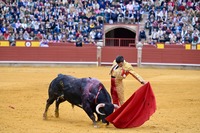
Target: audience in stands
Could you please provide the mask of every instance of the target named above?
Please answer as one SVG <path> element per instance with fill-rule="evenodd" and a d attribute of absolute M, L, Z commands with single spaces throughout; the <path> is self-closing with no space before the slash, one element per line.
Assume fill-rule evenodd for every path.
<path fill-rule="evenodd" d="M 200 4 L 199 0 L 4 0 L 0 2 L 0 39 L 7 40 L 39 40 L 43 39 L 52 42 L 72 42 L 74 43 L 81 39 L 83 43 L 94 43 L 98 40 L 101 40 L 103 36 L 103 25 L 107 23 L 111 24 L 115 23 L 136 24 L 140 24 L 142 20 L 146 22 L 144 28 L 140 33 L 139 39 L 144 38 L 148 44 L 154 44 L 157 42 L 172 43 L 176 43 L 180 44 L 185 43 L 191 43 L 195 44 L 200 43 Z M 143 20 L 143 15 L 148 15 L 147 20 Z M 148 30 L 148 34 L 144 32 Z"/>
<path fill-rule="evenodd" d="M 139 36 L 139 41 L 141 41 L 143 39 L 146 41 L 147 38 L 146 33 L 144 29 L 142 29 L 141 31 L 140 29 Z"/>
<path fill-rule="evenodd" d="M 154 42 L 150 44 L 155 44 L 155 42 L 162 42 L 172 44 L 176 44 L 191 43 L 195 45 L 200 42 L 200 33 L 199 35 L 200 27 L 199 25 L 200 21 L 200 11 L 199 9 L 200 5 L 200 1 L 198 0 L 155 0 L 149 5 L 148 14 L 148 20 L 145 24 L 145 28 L 148 29 L 149 33 L 149 39 L 148 43 L 152 41 L 154 41 Z"/>

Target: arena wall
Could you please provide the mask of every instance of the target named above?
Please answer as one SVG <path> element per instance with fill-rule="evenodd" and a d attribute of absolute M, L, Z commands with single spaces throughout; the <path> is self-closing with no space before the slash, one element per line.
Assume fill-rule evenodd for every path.
<path fill-rule="evenodd" d="M 113 61 L 117 55 L 123 55 L 127 61 L 134 65 L 138 65 L 138 52 L 137 48 L 133 47 L 96 47 L 95 45 L 89 46 L 91 45 L 81 47 L 77 47 L 73 45 L 74 46 L 61 46 L 39 47 L 0 47 L 0 64 L 3 65 L 29 64 L 33 65 L 36 64 L 49 64 L 60 65 L 58 64 L 71 65 L 111 65 Z M 187 50 L 184 48 L 170 48 L 158 49 L 155 47 L 143 47 L 142 49 L 141 66 L 155 65 L 186 66 L 193 66 L 200 67 L 200 50 Z"/>
<path fill-rule="evenodd" d="M 183 48 L 166 48 L 162 49 L 150 48 L 143 48 L 142 53 L 142 65 L 147 65 L 172 66 L 200 66 L 200 50 L 186 50 Z"/>
<path fill-rule="evenodd" d="M 25 64 L 67 64 L 87 64 L 87 65 L 91 64 L 93 65 L 97 63 L 97 50 L 95 46 L 94 47 L 90 47 L 84 48 L 86 47 L 66 46 L 57 46 L 55 47 L 0 47 L 0 54 L 1 54 L 0 58 L 0 62 L 3 64 L 14 64 L 18 63 Z"/>

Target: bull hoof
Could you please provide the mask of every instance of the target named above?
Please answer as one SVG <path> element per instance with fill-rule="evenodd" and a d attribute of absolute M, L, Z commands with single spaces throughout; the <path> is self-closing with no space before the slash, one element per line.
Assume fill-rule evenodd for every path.
<path fill-rule="evenodd" d="M 59 117 L 59 113 L 57 112 L 55 112 L 55 117 L 58 118 Z"/>
<path fill-rule="evenodd" d="M 94 128 L 99 128 L 99 126 L 98 126 L 96 121 L 94 121 L 93 124 Z"/>
<path fill-rule="evenodd" d="M 94 128 L 99 128 L 99 126 L 98 125 L 94 125 Z"/>
<path fill-rule="evenodd" d="M 47 120 L 47 114 L 45 112 L 43 115 L 43 120 Z"/>

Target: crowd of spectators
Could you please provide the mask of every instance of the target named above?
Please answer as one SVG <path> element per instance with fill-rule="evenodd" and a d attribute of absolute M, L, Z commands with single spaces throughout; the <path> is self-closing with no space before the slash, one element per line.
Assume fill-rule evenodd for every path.
<path fill-rule="evenodd" d="M 4 0 L 0 2 L 0 40 L 8 40 L 12 43 L 16 40 L 40 40 L 54 42 L 74 42 L 81 41 L 84 43 L 94 43 L 94 42 L 102 39 L 103 35 L 103 25 L 107 23 L 111 24 L 115 23 L 134 24 L 139 24 L 143 18 L 143 14 L 148 14 L 148 20 L 143 20 L 146 21 L 145 28 L 149 30 L 147 37 L 145 34 L 145 30 L 141 32 L 145 35 L 145 40 L 149 43 L 154 43 L 160 41 L 173 43 L 178 42 L 192 42 L 199 34 L 200 27 L 199 26 L 200 18 L 199 8 L 200 3 L 199 0 Z"/>
<path fill-rule="evenodd" d="M 141 0 L 135 0 L 131 1 L 127 0 L 4 0 L 0 5 L 0 29 L 1 27 L 0 40 L 9 40 L 12 42 L 15 40 L 33 40 L 40 39 L 56 42 L 76 42 L 76 40 L 81 38 L 84 43 L 92 43 L 103 38 L 103 31 L 102 29 L 104 24 L 107 23 L 113 24 L 114 23 L 127 23 L 132 24 L 141 22 L 143 10 L 142 6 L 141 8 L 142 2 Z"/>
<path fill-rule="evenodd" d="M 169 0 L 161 1 L 156 0 L 153 7 L 152 5 L 148 12 L 148 20 L 145 24 L 145 28 L 147 29 L 149 38 L 146 38 L 149 44 L 154 44 L 157 42 L 162 42 L 170 44 L 179 44 L 190 43 L 193 45 L 197 45 L 195 44 L 200 43 L 200 1 L 198 0 Z"/>

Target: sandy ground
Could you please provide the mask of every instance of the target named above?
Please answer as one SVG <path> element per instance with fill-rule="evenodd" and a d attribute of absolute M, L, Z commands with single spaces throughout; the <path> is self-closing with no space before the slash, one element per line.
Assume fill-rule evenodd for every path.
<path fill-rule="evenodd" d="M 200 70 L 163 69 L 143 68 L 135 68 L 135 71 L 139 73 L 145 79 L 150 82 L 156 97 L 157 105 L 157 110 L 149 120 L 141 126 L 136 128 L 122 129 L 117 129 L 111 123 L 108 127 L 103 124 L 99 124 L 99 128 L 94 128 L 91 121 L 84 111 L 77 107 L 73 109 L 68 102 L 62 103 L 60 107 L 60 118 L 55 118 L 54 114 L 55 104 L 49 107 L 48 120 L 43 120 L 42 116 L 44 111 L 47 98 L 47 92 L 48 86 L 52 79 L 56 77 L 58 73 L 69 74 L 78 77 L 94 77 L 99 79 L 105 85 L 109 92 L 110 84 L 109 71 L 110 67 L 0 67 L 0 133 L 73 133 L 71 132 L 90 133 L 94 132 L 97 133 L 131 133 L 163 133 L 167 132 L 174 133 L 199 133 L 200 131 Z M 125 96 L 127 100 L 134 92 L 137 89 L 141 86 L 136 80 L 129 76 L 124 80 L 125 86 Z"/>

